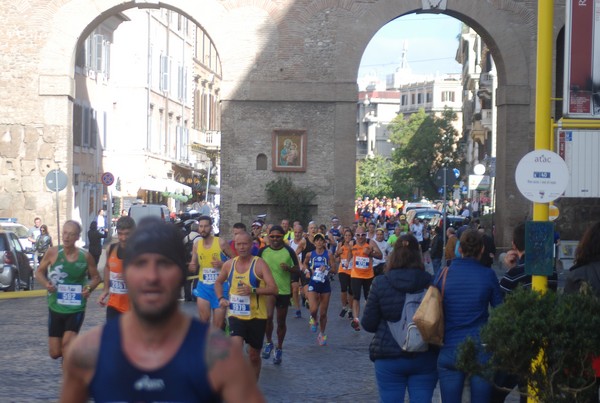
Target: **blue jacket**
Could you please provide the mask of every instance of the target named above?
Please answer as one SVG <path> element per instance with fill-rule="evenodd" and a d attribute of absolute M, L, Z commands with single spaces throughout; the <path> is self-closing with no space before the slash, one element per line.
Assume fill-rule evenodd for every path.
<path fill-rule="evenodd" d="M 488 310 L 490 306 L 494 307 L 502 303 L 503 297 L 495 272 L 490 268 L 483 266 L 474 258 L 455 258 L 448 269 L 443 299 L 445 327 L 443 348 L 450 347 L 456 347 L 468 337 L 472 338 L 478 343 L 480 339 L 480 328 L 487 323 L 489 315 Z M 443 280 L 436 284 L 441 291 Z"/>
<path fill-rule="evenodd" d="M 414 293 L 427 288 L 432 283 L 432 276 L 424 270 L 413 268 L 406 269 L 393 269 L 384 275 L 377 276 L 372 284 L 362 318 L 361 323 L 364 330 L 375 334 L 369 348 L 369 354 L 372 361 L 383 358 L 394 358 L 404 356 L 410 356 L 423 353 L 405 353 L 394 339 L 387 325 L 387 321 L 395 322 L 400 320 L 406 293 Z"/>

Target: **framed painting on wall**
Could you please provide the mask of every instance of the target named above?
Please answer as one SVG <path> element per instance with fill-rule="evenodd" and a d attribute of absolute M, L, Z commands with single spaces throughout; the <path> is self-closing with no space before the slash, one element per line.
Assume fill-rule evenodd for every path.
<path fill-rule="evenodd" d="M 272 151 L 273 171 L 306 172 L 306 151 L 307 147 L 306 130 L 274 130 L 272 136 Z"/>

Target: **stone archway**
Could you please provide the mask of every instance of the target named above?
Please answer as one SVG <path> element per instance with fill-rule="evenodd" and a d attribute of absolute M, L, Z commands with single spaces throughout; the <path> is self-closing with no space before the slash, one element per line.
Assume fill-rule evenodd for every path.
<path fill-rule="evenodd" d="M 50 215 L 51 198 L 40 180 L 52 168 L 69 166 L 70 144 L 70 99 L 73 95 L 74 58 L 77 41 L 97 21 L 119 10 L 132 7 L 172 7 L 183 11 L 209 32 L 218 48 L 223 66 L 222 160 L 227 162 L 222 171 L 222 206 L 224 230 L 254 207 L 265 204 L 264 184 L 280 175 L 292 177 L 299 185 L 312 187 L 318 194 L 316 220 L 324 223 L 334 213 L 347 223 L 352 219 L 355 179 L 355 130 L 356 76 L 363 51 L 374 34 L 393 17 L 421 10 L 422 1 L 288 1 L 284 2 L 243 0 L 190 2 L 185 0 L 123 2 L 116 0 L 77 1 L 61 0 L 50 3 L 40 0 L 17 3 L 5 2 L 0 6 L 7 27 L 0 32 L 0 41 L 12 45 L 1 62 L 4 70 L 13 74 L 3 85 L 7 89 L 0 114 L 6 146 L 3 151 L 0 184 L 8 196 L 0 204 L 0 215 L 18 216 L 26 223 L 41 209 Z M 531 206 L 517 191 L 512 174 L 520 157 L 532 148 L 534 110 L 536 5 L 519 1 L 449 0 L 444 12 L 473 26 L 491 47 L 498 71 L 498 222 L 503 224 L 523 220 Z M 271 160 L 267 170 L 255 171 L 257 154 L 270 155 L 273 129 L 301 129 L 307 132 L 308 152 L 305 172 L 273 172 Z M 558 27 L 563 26 L 562 1 L 556 12 Z M 507 245 L 508 238 L 500 226 L 499 244 Z M 66 208 L 72 195 L 67 193 L 61 200 Z M 26 206 L 27 212 L 18 211 L 14 206 Z"/>

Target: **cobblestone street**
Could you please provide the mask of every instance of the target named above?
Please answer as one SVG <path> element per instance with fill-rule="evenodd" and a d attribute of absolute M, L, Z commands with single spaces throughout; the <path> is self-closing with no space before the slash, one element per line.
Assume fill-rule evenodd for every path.
<path fill-rule="evenodd" d="M 363 331 L 356 332 L 350 327 L 348 319 L 338 317 L 341 307 L 339 296 L 339 281 L 331 284 L 333 289 L 329 312 L 330 317 L 327 328 L 328 345 L 323 347 L 316 345 L 316 335 L 310 331 L 308 324 L 308 310 L 302 309 L 303 319 L 295 319 L 291 310 L 288 315 L 288 331 L 284 346 L 283 363 L 279 366 L 274 365 L 271 360 L 263 360 L 260 386 L 268 402 L 377 402 L 378 396 L 373 366 L 368 357 L 368 347 L 373 335 Z M 50 359 L 47 352 L 47 309 L 45 297 L 8 298 L 0 300 L 0 315 L 2 326 L 2 347 L 0 373 L 0 400 L 4 402 L 34 402 L 57 401 L 61 382 L 61 369 L 60 362 Z M 88 306 L 82 332 L 104 322 L 104 310 L 93 302 Z M 182 309 L 191 315 L 197 316 L 195 303 L 181 302 Z M 436 389 L 433 402 L 440 402 L 439 393 Z M 506 402 L 518 402 L 517 398 L 511 396 Z M 17 293 L 25 296 L 27 292 Z M 92 296 L 97 296 L 98 290 Z"/>

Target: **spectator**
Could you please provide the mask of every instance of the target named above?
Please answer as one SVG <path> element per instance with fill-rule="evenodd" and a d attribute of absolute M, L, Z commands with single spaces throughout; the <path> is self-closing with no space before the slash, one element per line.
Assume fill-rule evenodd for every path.
<path fill-rule="evenodd" d="M 94 259 L 97 266 L 102 252 L 102 239 L 106 238 L 107 234 L 106 230 L 103 228 L 98 228 L 98 225 L 96 221 L 92 221 L 89 228 L 88 233 L 88 250 L 90 254 Z"/>
<path fill-rule="evenodd" d="M 407 387 L 411 402 L 430 402 L 438 379 L 436 366 L 438 351 L 438 347 L 430 346 L 426 352 L 404 352 L 391 334 L 387 321 L 396 322 L 400 320 L 407 293 L 414 293 L 422 291 L 432 283 L 432 276 L 424 270 L 421 251 L 416 238 L 411 235 L 402 235 L 395 245 L 385 269 L 385 274 L 374 279 L 361 322 L 365 330 L 375 334 L 369 348 L 370 359 L 374 362 L 380 402 L 398 402 L 400 396 L 404 397 Z"/>
<path fill-rule="evenodd" d="M 463 234 L 460 240 L 460 252 L 462 257 L 453 259 L 448 270 L 445 282 L 440 282 L 438 286 L 443 292 L 443 302 L 445 323 L 444 336 L 444 344 L 441 348 L 438 360 L 438 370 L 442 402 L 451 402 L 461 403 L 463 388 L 467 374 L 456 369 L 456 362 L 458 346 L 468 338 L 474 339 L 475 343 L 480 343 L 480 328 L 488 322 L 490 306 L 494 307 L 502 303 L 502 296 L 495 273 L 479 263 L 483 248 L 483 240 L 481 235 L 477 230 L 467 229 Z M 471 376 L 470 381 L 471 402 L 489 402 L 492 392 L 492 385 L 480 376 Z M 482 354 L 478 359 L 483 362 L 488 358 Z"/>

